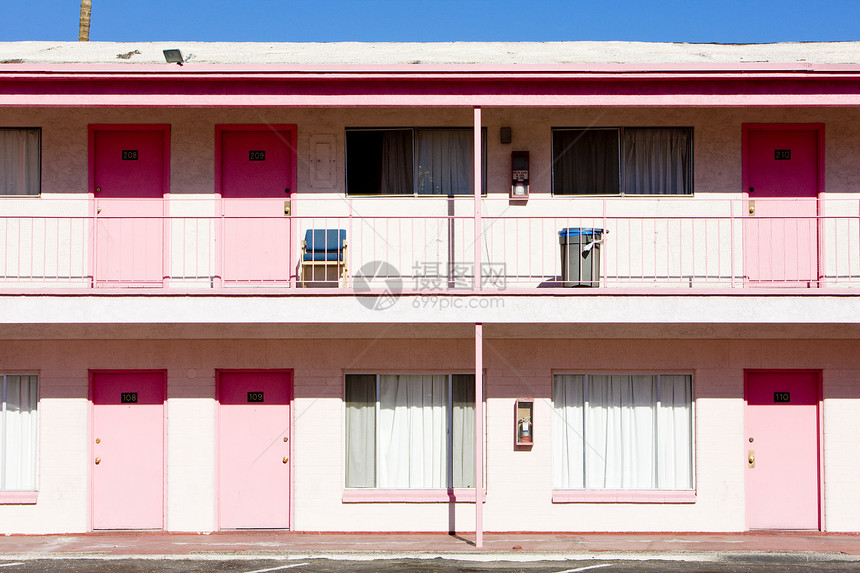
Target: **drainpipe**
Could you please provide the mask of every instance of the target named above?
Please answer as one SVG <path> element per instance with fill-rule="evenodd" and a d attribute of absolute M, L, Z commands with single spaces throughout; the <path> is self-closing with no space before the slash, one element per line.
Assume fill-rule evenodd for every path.
<path fill-rule="evenodd" d="M 483 437 L 483 340 L 482 323 L 475 323 L 475 476 L 476 515 L 475 519 L 476 527 L 476 536 L 475 547 L 479 549 L 483 547 Z"/>
<path fill-rule="evenodd" d="M 473 147 L 474 187 L 474 251 L 473 286 L 475 291 L 481 290 L 481 250 L 482 228 L 481 196 L 482 184 L 482 135 L 481 131 L 482 123 L 480 107 L 474 107 L 474 143 Z"/>

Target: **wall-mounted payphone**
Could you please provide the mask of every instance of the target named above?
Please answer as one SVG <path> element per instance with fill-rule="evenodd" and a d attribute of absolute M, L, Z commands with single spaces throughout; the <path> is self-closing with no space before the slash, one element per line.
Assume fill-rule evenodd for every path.
<path fill-rule="evenodd" d="M 510 195 L 512 199 L 528 199 L 529 191 L 529 151 L 512 151 L 512 185 Z"/>

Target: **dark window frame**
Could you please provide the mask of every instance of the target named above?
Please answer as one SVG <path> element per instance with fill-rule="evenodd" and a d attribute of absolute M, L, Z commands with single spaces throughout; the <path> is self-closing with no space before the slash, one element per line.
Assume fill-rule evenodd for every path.
<path fill-rule="evenodd" d="M 551 172 L 552 176 L 551 189 L 551 196 L 568 197 L 690 197 L 695 195 L 694 184 L 694 140 L 695 132 L 692 126 L 595 126 L 590 127 L 551 127 Z M 687 152 L 688 161 L 684 186 L 689 191 L 682 193 L 630 193 L 624 191 L 624 177 L 626 169 L 624 147 L 625 130 L 687 130 L 689 140 Z M 616 133 L 615 158 L 617 162 L 617 178 L 615 183 L 619 192 L 613 193 L 580 193 L 573 191 L 560 191 L 557 187 L 563 184 L 557 178 L 558 164 L 560 160 L 559 152 L 556 148 L 556 134 L 566 132 L 587 132 L 612 131 Z"/>
<path fill-rule="evenodd" d="M 40 197 L 42 193 L 42 128 L 33 126 L 18 126 L 14 127 L 6 126 L 1 126 L 0 131 L 27 131 L 31 130 L 36 131 L 38 135 L 37 158 L 37 168 L 36 179 L 37 193 L 13 194 L 4 194 L 0 190 L 0 197 L 7 198 L 25 198 Z"/>
<path fill-rule="evenodd" d="M 441 127 L 431 126 L 415 126 L 411 127 L 397 126 L 390 127 L 349 127 L 345 128 L 344 154 L 345 158 L 345 195 L 352 197 L 445 197 L 450 198 L 474 196 L 473 192 L 465 193 L 451 193 L 443 194 L 419 193 L 418 149 L 418 133 L 423 130 L 430 131 L 473 131 L 473 127 L 445 126 Z M 383 133 L 395 131 L 407 131 L 411 133 L 412 175 L 412 193 L 385 194 L 372 192 L 350 192 L 350 133 L 373 132 Z M 481 195 L 486 197 L 487 191 L 488 153 L 487 128 L 482 126 L 482 186 Z"/>

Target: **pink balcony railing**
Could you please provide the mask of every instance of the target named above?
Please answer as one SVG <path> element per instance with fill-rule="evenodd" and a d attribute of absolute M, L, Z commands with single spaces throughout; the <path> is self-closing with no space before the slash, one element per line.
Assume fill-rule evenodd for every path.
<path fill-rule="evenodd" d="M 0 216 L 0 289 L 124 288 L 217 289 L 256 287 L 295 289 L 337 288 L 348 292 L 398 288 L 404 292 L 517 291 L 581 293 L 584 286 L 602 290 L 668 287 L 691 289 L 777 287 L 789 288 L 860 287 L 860 217 L 858 200 L 818 204 L 816 215 L 797 214 L 790 208 L 768 212 L 765 201 L 757 201 L 759 213 L 749 214 L 749 201 L 674 200 L 658 207 L 644 201 L 596 200 L 550 204 L 549 211 L 581 211 L 582 216 L 542 215 L 539 201 L 527 216 L 491 213 L 482 217 L 478 234 L 474 215 L 368 215 L 267 217 L 247 216 L 178 216 L 144 217 L 14 215 Z M 342 230 L 346 243 L 304 258 L 303 240 L 308 229 Z"/>

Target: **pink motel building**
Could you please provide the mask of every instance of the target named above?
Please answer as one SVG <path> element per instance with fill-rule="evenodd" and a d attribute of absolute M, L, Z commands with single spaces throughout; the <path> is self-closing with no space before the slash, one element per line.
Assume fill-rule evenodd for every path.
<path fill-rule="evenodd" d="M 55 533 L 118 529 L 200 532 L 247 528 L 304 531 L 417 531 L 473 533 L 523 531 L 741 531 L 766 529 L 860 532 L 860 43 L 731 46 L 627 43 L 358 44 L 20 43 L 0 44 L 0 533 Z"/>

